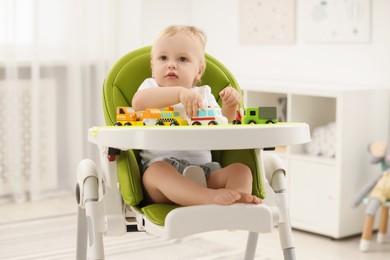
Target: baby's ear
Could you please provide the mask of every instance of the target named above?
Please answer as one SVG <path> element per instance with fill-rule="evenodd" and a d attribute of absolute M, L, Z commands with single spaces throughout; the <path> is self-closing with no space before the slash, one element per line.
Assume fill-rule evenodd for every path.
<path fill-rule="evenodd" d="M 200 78 L 203 74 L 205 70 L 205 66 L 206 65 L 202 64 L 199 66 L 199 70 L 198 75 L 200 75 L 199 80 Z"/>

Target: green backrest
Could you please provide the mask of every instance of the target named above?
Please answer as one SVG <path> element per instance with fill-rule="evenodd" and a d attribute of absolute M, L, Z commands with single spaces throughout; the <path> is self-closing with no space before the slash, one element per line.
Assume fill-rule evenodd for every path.
<path fill-rule="evenodd" d="M 112 68 L 105 79 L 103 87 L 103 106 L 106 123 L 108 125 L 114 125 L 116 121 L 116 107 L 121 106 L 131 106 L 132 97 L 145 79 L 151 77 L 150 58 L 151 46 L 147 46 L 131 52 L 122 57 Z M 143 199 L 143 193 L 139 166 L 139 158 L 138 151 L 134 150 L 122 152 L 118 158 L 118 178 L 123 199 L 128 205 L 137 206 Z M 256 155 L 254 150 L 237 150 L 213 151 L 213 160 L 219 162 L 223 166 L 236 162 L 241 162 L 247 165 L 251 168 L 253 175 L 253 193 L 259 197 L 264 198 L 265 194 L 262 183 L 260 171 L 258 164 Z M 238 83 L 226 67 L 210 55 L 206 54 L 206 70 L 202 78 L 202 85 L 209 85 L 218 103 L 221 105 L 221 100 L 218 94 L 221 90 L 227 86 L 231 86 L 237 89 L 241 93 Z"/>

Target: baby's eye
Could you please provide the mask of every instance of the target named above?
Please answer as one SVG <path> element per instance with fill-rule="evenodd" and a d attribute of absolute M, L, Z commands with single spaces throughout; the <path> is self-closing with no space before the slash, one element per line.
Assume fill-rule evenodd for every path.
<path fill-rule="evenodd" d="M 181 62 L 185 62 L 189 60 L 185 57 L 180 57 L 179 60 Z"/>
<path fill-rule="evenodd" d="M 163 61 L 167 60 L 167 56 L 160 56 L 160 58 L 159 59 Z"/>

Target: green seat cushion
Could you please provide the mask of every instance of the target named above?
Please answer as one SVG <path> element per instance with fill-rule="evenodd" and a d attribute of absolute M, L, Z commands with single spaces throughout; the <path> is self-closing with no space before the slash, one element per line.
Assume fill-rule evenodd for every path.
<path fill-rule="evenodd" d="M 228 150 L 214 151 L 212 152 L 213 156 L 213 161 L 218 161 L 221 165 L 223 167 L 227 166 L 233 163 L 237 163 L 238 162 L 247 165 L 251 170 L 253 176 L 252 189 L 252 194 L 262 199 L 264 199 L 266 195 L 263 183 L 261 176 L 261 170 L 258 163 L 258 159 L 256 153 L 254 149 L 245 149 L 241 150 Z"/>
<path fill-rule="evenodd" d="M 122 151 L 118 157 L 117 155 L 118 180 L 121 194 L 124 201 L 127 205 L 136 206 L 143 200 L 143 191 L 140 170 L 138 166 L 139 161 L 137 158 L 137 151 L 133 150 L 129 150 L 127 151 Z"/>
<path fill-rule="evenodd" d="M 153 223 L 162 226 L 166 225 L 165 224 L 165 219 L 169 212 L 180 206 L 169 204 L 150 204 L 150 205 L 143 207 L 142 210 L 146 217 Z"/>

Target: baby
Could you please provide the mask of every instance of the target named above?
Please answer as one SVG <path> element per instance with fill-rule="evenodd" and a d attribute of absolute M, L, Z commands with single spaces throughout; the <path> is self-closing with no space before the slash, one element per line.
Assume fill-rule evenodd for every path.
<path fill-rule="evenodd" d="M 212 162 L 211 151 L 169 151 L 143 150 L 140 154 L 142 159 L 143 167 L 142 181 L 146 192 L 147 199 L 154 203 L 173 203 L 184 206 L 207 204 L 216 204 L 227 205 L 235 203 L 250 203 L 257 204 L 261 203 L 261 199 L 252 194 L 252 174 L 249 167 L 240 163 L 234 163 L 222 168 L 217 162 Z M 181 112 L 182 116 L 187 117 L 197 116 L 197 111 L 205 106 L 218 106 L 209 86 L 197 87 L 206 68 L 205 57 L 205 34 L 198 28 L 191 26 L 168 26 L 153 43 L 151 59 L 152 78 L 145 79 L 132 99 L 132 106 L 137 112 L 150 108 L 162 108 L 170 106 Z M 240 100 L 240 95 L 233 87 L 227 87 L 219 93 L 222 100 L 222 113 L 230 122 L 235 118 Z M 202 187 L 181 174 L 187 165 L 199 165 L 203 170 L 207 179 L 207 187 Z"/>

